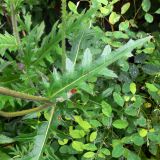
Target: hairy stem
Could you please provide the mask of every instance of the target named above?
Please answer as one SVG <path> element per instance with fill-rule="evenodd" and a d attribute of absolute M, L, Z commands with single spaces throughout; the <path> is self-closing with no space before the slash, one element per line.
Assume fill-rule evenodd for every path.
<path fill-rule="evenodd" d="M 17 19 L 14 5 L 12 2 L 10 6 L 11 12 L 11 19 L 12 25 L 13 33 L 16 38 L 16 40 L 19 46 L 20 46 L 19 53 L 20 54 L 22 55 L 23 53 L 23 51 L 21 47 L 21 43 L 19 35 L 17 23 Z"/>
<path fill-rule="evenodd" d="M 61 7 L 62 13 L 62 67 L 63 71 L 65 71 L 66 63 L 66 13 L 67 15 L 66 10 L 66 0 L 61 0 L 62 4 L 61 3 L 62 9 Z"/>
<path fill-rule="evenodd" d="M 37 101 L 46 102 L 50 102 L 48 98 L 39 96 L 35 96 L 20 92 L 9 89 L 4 87 L 0 87 L 0 94 L 1 94 L 14 97 L 17 98 L 25 99 L 28 100 Z"/>
<path fill-rule="evenodd" d="M 12 112 L 10 112 L 0 111 L 0 116 L 8 118 L 16 117 L 20 116 L 24 116 L 24 115 L 36 112 L 41 111 L 53 105 L 54 104 L 44 104 L 44 105 L 37 107 L 33 108 L 20 111 Z"/>

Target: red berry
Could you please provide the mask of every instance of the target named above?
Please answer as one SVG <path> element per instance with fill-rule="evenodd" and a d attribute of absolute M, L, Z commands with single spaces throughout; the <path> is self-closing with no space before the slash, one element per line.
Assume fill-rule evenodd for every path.
<path fill-rule="evenodd" d="M 77 91 L 77 89 L 74 88 L 69 91 L 73 94 L 75 94 Z"/>

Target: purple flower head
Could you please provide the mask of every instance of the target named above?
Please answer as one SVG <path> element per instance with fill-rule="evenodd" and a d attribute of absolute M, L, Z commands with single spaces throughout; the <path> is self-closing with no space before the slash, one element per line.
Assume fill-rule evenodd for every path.
<path fill-rule="evenodd" d="M 25 66 L 24 65 L 23 63 L 18 63 L 18 68 L 19 70 L 23 70 Z"/>

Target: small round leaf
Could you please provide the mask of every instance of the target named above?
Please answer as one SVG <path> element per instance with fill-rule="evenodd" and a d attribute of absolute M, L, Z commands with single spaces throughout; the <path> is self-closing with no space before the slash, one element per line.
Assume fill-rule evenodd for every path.
<path fill-rule="evenodd" d="M 143 0 L 142 3 L 142 9 L 146 12 L 148 12 L 149 11 L 151 7 L 151 3 L 150 0 Z"/>
<path fill-rule="evenodd" d="M 124 129 L 128 126 L 128 122 L 125 120 L 124 120 L 118 119 L 120 120 L 116 120 L 111 124 L 116 128 L 120 129 Z"/>
<path fill-rule="evenodd" d="M 94 157 L 95 153 L 93 152 L 87 152 L 82 156 L 86 158 L 90 158 Z"/>
<path fill-rule="evenodd" d="M 93 132 L 92 132 L 90 136 L 90 142 L 92 142 L 96 139 L 97 135 L 97 131 Z"/>
<path fill-rule="evenodd" d="M 130 6 L 130 2 L 128 2 L 124 4 L 121 9 L 121 14 L 122 14 L 126 13 Z"/>
<path fill-rule="evenodd" d="M 116 13 L 117 12 L 112 12 L 109 17 L 109 22 L 113 25 L 117 22 L 118 22 L 121 16 Z"/>
<path fill-rule="evenodd" d="M 136 84 L 135 83 L 131 83 L 130 86 L 130 90 L 132 94 L 135 94 L 136 92 Z"/>
<path fill-rule="evenodd" d="M 145 137 L 147 135 L 148 131 L 145 129 L 141 129 L 139 130 L 139 134 L 141 137 Z"/>
<path fill-rule="evenodd" d="M 152 23 L 153 21 L 153 16 L 150 14 L 146 13 L 145 15 L 145 19 L 148 23 Z"/>

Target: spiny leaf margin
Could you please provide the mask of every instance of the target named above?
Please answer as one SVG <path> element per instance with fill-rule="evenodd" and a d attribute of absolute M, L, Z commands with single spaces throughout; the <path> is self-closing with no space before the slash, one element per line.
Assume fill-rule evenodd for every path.
<path fill-rule="evenodd" d="M 110 65 L 119 59 L 125 56 L 130 55 L 131 51 L 137 47 L 141 46 L 152 38 L 152 36 L 148 36 L 148 37 L 140 39 L 135 41 L 131 40 L 123 46 L 116 50 L 111 52 L 106 58 L 103 58 L 101 57 L 90 65 L 89 67 L 83 68 L 82 66 L 80 67 L 71 74 L 65 74 L 61 77 L 59 81 L 55 81 L 51 83 L 49 94 L 49 98 L 53 100 L 59 96 L 60 94 L 73 88 L 78 86 L 79 83 L 88 79 L 93 76 L 97 76 L 100 71 L 104 68 Z"/>

